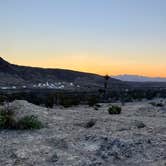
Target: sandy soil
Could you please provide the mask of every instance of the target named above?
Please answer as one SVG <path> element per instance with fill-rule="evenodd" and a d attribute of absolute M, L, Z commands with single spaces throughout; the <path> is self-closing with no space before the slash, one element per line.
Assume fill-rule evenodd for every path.
<path fill-rule="evenodd" d="M 110 104 L 101 104 L 101 107 L 97 111 L 92 107 L 84 105 L 69 108 L 57 107 L 53 109 L 49 109 L 42 107 L 36 106 L 25 101 L 14 101 L 11 105 L 17 111 L 18 117 L 29 114 L 38 115 L 39 119 L 47 126 L 40 130 L 28 131 L 0 130 L 0 165 L 3 166 L 100 166 L 166 166 L 166 102 L 163 98 L 164 107 L 155 107 L 150 104 L 150 101 L 127 103 L 122 108 L 122 113 L 119 115 L 109 115 L 107 111 Z M 86 125 L 91 120 L 95 121 L 95 125 L 88 129 Z M 156 103 L 162 99 L 156 99 Z M 120 103 L 114 103 L 112 104 L 120 105 Z"/>

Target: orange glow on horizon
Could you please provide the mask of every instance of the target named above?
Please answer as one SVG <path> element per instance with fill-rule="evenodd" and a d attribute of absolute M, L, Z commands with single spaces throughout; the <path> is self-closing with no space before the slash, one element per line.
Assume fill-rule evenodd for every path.
<path fill-rule="evenodd" d="M 145 71 L 139 70 L 139 67 L 136 71 L 136 69 L 128 68 L 128 69 L 124 67 L 125 68 L 121 67 L 121 69 L 113 68 L 107 69 L 109 70 L 105 69 L 102 69 L 90 66 L 84 67 L 86 68 L 68 66 L 60 65 L 48 65 L 50 64 L 46 65 L 36 65 L 25 63 L 19 63 L 19 65 L 35 67 L 48 68 L 53 68 L 53 69 L 55 68 L 71 70 L 77 71 L 90 73 L 102 75 L 107 75 L 105 74 L 112 76 L 127 74 L 132 75 L 136 75 L 152 77 L 166 77 L 166 75 L 164 71 L 163 70 L 162 74 L 160 70 L 158 71 L 155 70 L 155 72 L 151 71 Z M 159 74 L 160 72 L 160 76 Z M 165 70 L 166 72 L 166 69 Z"/>
<path fill-rule="evenodd" d="M 0 56 L 9 62 L 15 64 L 26 66 L 38 67 L 51 68 L 57 68 L 66 69 L 85 72 L 94 73 L 102 75 L 108 74 L 113 76 L 116 75 L 125 74 L 140 75 L 152 77 L 166 77 L 166 67 L 164 59 L 157 59 L 157 57 L 152 54 L 151 55 L 152 58 L 149 60 L 145 53 L 140 54 L 144 58 L 139 59 L 140 57 L 138 53 L 133 53 L 129 54 L 120 52 L 114 52 L 108 55 L 105 52 L 104 56 L 101 52 L 96 53 L 95 51 L 91 52 L 78 53 L 76 52 L 71 53 L 59 52 L 48 52 L 36 51 L 38 52 L 21 50 L 14 50 L 16 51 L 4 52 L 0 53 Z M 132 54 L 135 54 L 134 58 L 133 59 Z"/>

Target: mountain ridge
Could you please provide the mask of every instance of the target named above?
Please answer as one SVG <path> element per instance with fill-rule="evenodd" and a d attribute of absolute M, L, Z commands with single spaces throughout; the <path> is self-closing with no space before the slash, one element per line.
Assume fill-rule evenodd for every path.
<path fill-rule="evenodd" d="M 122 75 L 112 76 L 112 78 L 118 79 L 122 81 L 139 82 L 166 82 L 166 78 L 162 77 L 150 77 L 146 76 L 136 75 L 124 74 Z"/>
<path fill-rule="evenodd" d="M 61 69 L 55 68 L 56 69 L 51 68 L 31 67 L 12 64 L 8 62 L 1 57 L 0 58 L 0 75 L 1 79 L 0 82 L 0 86 L 35 86 L 42 83 L 43 84 L 52 84 L 60 82 L 68 82 L 72 83 L 76 85 L 88 87 L 99 87 L 103 86 L 104 79 L 103 76 L 91 73 L 89 73 L 77 71 L 65 69 Z M 109 82 L 112 85 L 119 85 L 123 83 L 119 80 L 110 77 Z"/>

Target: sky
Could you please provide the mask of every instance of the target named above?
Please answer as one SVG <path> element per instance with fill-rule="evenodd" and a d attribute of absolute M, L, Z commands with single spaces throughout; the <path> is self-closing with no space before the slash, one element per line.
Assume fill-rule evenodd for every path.
<path fill-rule="evenodd" d="M 103 75 L 135 74 L 149 76 L 155 76 L 166 77 L 166 0 L 0 0 L 0 56 L 13 63 L 29 66 L 33 66 L 49 68 L 61 68 L 96 73 Z"/>

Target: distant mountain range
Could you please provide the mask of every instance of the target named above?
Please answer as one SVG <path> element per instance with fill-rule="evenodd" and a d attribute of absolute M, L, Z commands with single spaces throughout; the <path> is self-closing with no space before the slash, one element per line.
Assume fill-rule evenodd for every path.
<path fill-rule="evenodd" d="M 7 61 L 0 57 L 0 88 L 3 89 L 13 88 L 14 89 L 19 87 L 26 88 L 42 88 L 63 89 L 73 89 L 77 88 L 78 89 L 82 88 L 91 89 L 96 88 L 103 87 L 104 83 L 104 77 L 96 74 L 81 72 L 69 70 L 59 69 L 49 69 L 33 67 L 21 66 L 9 63 Z M 109 85 L 115 87 L 119 87 L 124 85 L 125 84 L 121 81 L 110 77 L 109 81 Z"/>
<path fill-rule="evenodd" d="M 122 81 L 137 82 L 166 82 L 166 78 L 156 77 L 150 77 L 135 75 L 130 75 L 124 74 L 126 75 L 122 75 L 112 76 L 112 78 L 118 79 Z"/>

